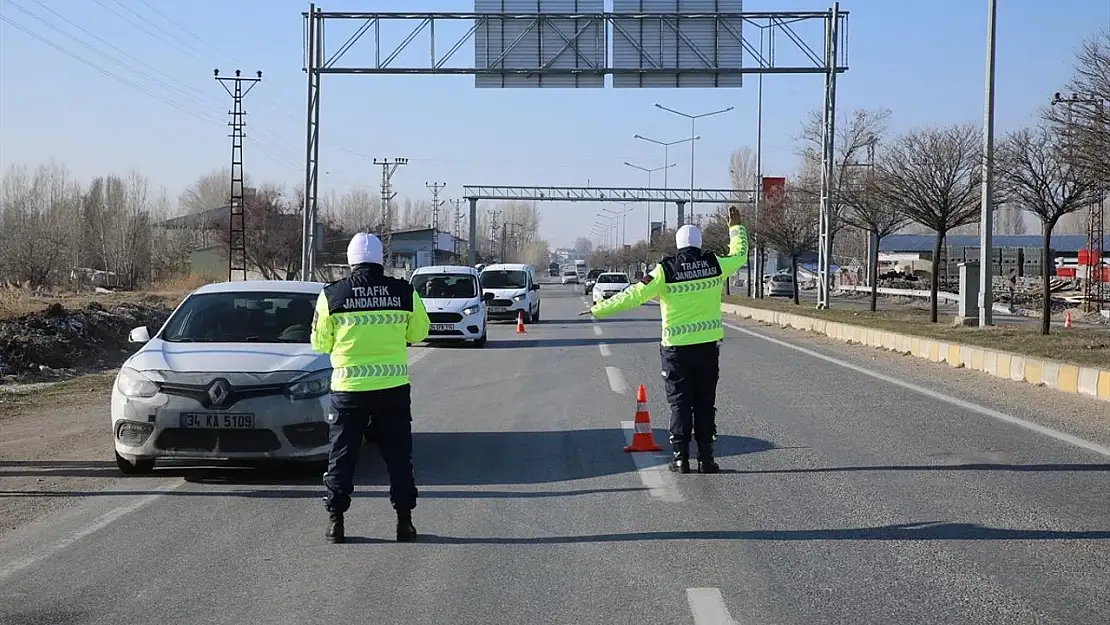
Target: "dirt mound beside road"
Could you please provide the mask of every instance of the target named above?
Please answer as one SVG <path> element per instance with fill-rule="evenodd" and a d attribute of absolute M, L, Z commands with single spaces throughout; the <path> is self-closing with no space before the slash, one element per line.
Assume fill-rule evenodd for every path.
<path fill-rule="evenodd" d="M 171 310 L 162 300 L 152 297 L 145 301 L 112 303 L 109 307 L 93 300 L 80 308 L 66 308 L 56 302 L 45 309 L 0 322 L 0 382 L 25 382 L 63 378 L 74 374 L 101 371 L 119 366 L 136 348 L 127 341 L 130 329 L 146 324 L 153 331 L 164 323 Z"/>

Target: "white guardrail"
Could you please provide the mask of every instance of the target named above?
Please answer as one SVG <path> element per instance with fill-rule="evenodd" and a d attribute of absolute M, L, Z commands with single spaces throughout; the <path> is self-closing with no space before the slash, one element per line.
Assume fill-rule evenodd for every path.
<path fill-rule="evenodd" d="M 884 295 L 895 296 L 916 297 L 928 299 L 930 296 L 930 292 L 926 290 L 912 289 L 905 289 L 885 288 L 881 287 L 877 289 L 879 294 Z M 960 295 L 942 291 L 938 291 L 938 301 L 950 302 L 958 305 Z M 867 286 L 853 285 L 841 285 L 839 290 L 844 291 L 870 293 L 871 287 Z M 1006 314 L 1012 314 L 1008 306 L 995 303 L 992 307 L 994 311 Z"/>

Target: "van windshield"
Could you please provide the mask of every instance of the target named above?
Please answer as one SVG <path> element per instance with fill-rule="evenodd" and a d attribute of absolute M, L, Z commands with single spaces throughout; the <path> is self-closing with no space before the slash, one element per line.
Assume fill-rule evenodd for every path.
<path fill-rule="evenodd" d="M 438 274 L 428 273 L 414 275 L 411 280 L 413 288 L 421 298 L 434 299 L 432 298 L 469 299 L 476 297 L 478 291 L 476 282 L 473 276 L 464 274 Z"/>
<path fill-rule="evenodd" d="M 527 276 L 526 272 L 519 270 L 486 270 L 481 273 L 481 287 L 489 289 L 521 289 L 527 287 Z"/>

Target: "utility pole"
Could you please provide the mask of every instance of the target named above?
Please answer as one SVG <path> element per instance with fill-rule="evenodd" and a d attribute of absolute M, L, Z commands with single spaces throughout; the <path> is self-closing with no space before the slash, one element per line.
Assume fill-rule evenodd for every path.
<path fill-rule="evenodd" d="M 433 198 L 432 203 L 432 222 L 431 226 L 432 232 L 432 240 L 431 259 L 432 265 L 436 265 L 437 261 L 439 224 L 439 210 L 444 202 L 439 199 L 439 193 L 446 185 L 446 183 L 426 183 L 426 187 L 432 191 Z"/>
<path fill-rule="evenodd" d="M 461 253 L 459 242 L 461 234 L 461 229 L 462 217 L 461 206 L 466 200 L 462 198 L 456 198 L 449 200 L 454 206 L 453 227 L 452 231 L 453 241 L 453 251 L 455 258 L 457 263 Z"/>
<path fill-rule="evenodd" d="M 232 108 L 229 112 L 231 119 L 228 124 L 231 129 L 232 148 L 231 155 L 231 189 L 229 209 L 228 281 L 234 281 L 234 271 L 241 271 L 243 280 L 247 279 L 244 201 L 243 140 L 245 136 L 245 112 L 242 106 L 243 98 L 262 80 L 262 72 L 258 71 L 255 78 L 243 78 L 240 70 L 235 70 L 235 77 L 221 77 L 218 68 L 214 72 L 215 79 L 233 99 Z M 247 83 L 245 89 L 243 83 Z"/>
<path fill-rule="evenodd" d="M 490 218 L 490 257 L 494 256 L 496 250 L 498 226 L 497 220 L 501 212 L 500 210 L 489 210 Z"/>
<path fill-rule="evenodd" d="M 996 0 L 988 0 L 987 41 L 986 49 L 983 149 L 981 195 L 979 291 L 979 327 L 988 327 L 993 325 L 993 294 L 992 255 L 993 251 L 994 155 L 995 85 L 996 29 Z"/>
<path fill-rule="evenodd" d="M 380 159 L 374 158 L 373 164 L 382 167 L 381 195 L 382 215 L 382 227 L 381 238 L 383 246 L 383 259 L 386 269 L 392 268 L 392 254 L 391 241 L 393 226 L 393 208 L 392 201 L 396 194 L 392 187 L 392 176 L 399 167 L 408 163 L 408 158 Z"/>

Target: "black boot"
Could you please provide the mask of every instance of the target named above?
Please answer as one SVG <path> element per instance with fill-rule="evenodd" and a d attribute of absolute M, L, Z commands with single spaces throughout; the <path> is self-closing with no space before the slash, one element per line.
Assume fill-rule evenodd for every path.
<path fill-rule="evenodd" d="M 685 474 L 689 474 L 691 470 L 689 459 L 689 443 L 673 443 L 673 460 L 670 466 L 670 470 Z"/>
<path fill-rule="evenodd" d="M 397 515 L 397 542 L 409 542 L 413 541 L 417 534 L 416 529 L 412 522 L 412 515 L 411 511 L 404 511 L 398 510 Z"/>
<path fill-rule="evenodd" d="M 715 462 L 714 457 L 713 442 L 698 443 L 698 472 L 704 474 L 711 474 L 720 473 L 720 466 Z"/>
<path fill-rule="evenodd" d="M 326 537 L 332 544 L 340 544 L 346 542 L 345 537 L 344 522 L 342 514 L 336 514 L 334 513 L 330 515 L 328 527 L 326 533 Z"/>

